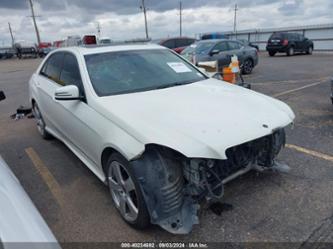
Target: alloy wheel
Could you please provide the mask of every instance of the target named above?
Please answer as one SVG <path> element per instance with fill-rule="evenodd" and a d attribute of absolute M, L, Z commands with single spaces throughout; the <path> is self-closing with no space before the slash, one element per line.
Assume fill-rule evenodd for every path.
<path fill-rule="evenodd" d="M 34 111 L 34 115 L 37 122 L 37 128 L 40 134 L 43 136 L 45 135 L 45 124 L 42 117 L 38 107 L 35 104 L 33 109 Z"/>
<path fill-rule="evenodd" d="M 253 68 L 253 64 L 251 60 L 248 59 L 244 61 L 243 68 L 244 73 L 247 74 L 251 73 Z"/>
<path fill-rule="evenodd" d="M 120 163 L 114 160 L 110 165 L 108 175 L 108 179 L 110 191 L 114 202 L 116 207 L 120 212 L 123 218 L 131 223 L 137 219 L 139 211 L 138 208 L 138 202 L 137 191 L 134 183 L 131 177 L 125 167 Z"/>

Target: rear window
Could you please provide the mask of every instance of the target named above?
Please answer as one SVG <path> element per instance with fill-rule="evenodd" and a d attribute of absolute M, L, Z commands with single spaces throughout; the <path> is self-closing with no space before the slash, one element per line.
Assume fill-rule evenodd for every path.
<path fill-rule="evenodd" d="M 275 39 L 284 39 L 285 35 L 284 33 L 273 33 L 270 38 L 270 40 Z"/>
<path fill-rule="evenodd" d="M 185 38 L 181 39 L 177 39 L 176 42 L 175 46 L 178 47 L 183 47 L 191 45 L 195 40 L 194 39 L 190 39 Z"/>
<path fill-rule="evenodd" d="M 172 40 L 168 40 L 163 42 L 162 43 L 161 45 L 166 47 L 172 49 L 176 47 L 176 44 L 174 39 L 170 39 Z"/>

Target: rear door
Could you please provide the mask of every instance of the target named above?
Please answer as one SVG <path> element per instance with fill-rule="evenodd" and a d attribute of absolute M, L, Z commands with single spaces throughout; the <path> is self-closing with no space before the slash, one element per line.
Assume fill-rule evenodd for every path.
<path fill-rule="evenodd" d="M 299 34 L 298 33 L 298 38 L 300 42 L 300 50 L 302 51 L 306 51 L 307 47 L 307 43 L 305 37 L 303 35 Z"/>
<path fill-rule="evenodd" d="M 241 64 L 244 60 L 246 56 L 246 51 L 244 45 L 237 41 L 228 41 L 229 50 L 231 55 L 237 55 L 239 61 Z"/>
<path fill-rule="evenodd" d="M 301 45 L 298 34 L 294 33 L 290 33 L 289 35 L 288 33 L 288 39 L 289 43 L 294 44 L 294 47 L 295 51 L 299 51 L 301 49 Z"/>

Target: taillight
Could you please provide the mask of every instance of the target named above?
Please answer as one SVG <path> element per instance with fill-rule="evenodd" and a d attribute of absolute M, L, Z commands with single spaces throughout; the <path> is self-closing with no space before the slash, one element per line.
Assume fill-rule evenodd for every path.
<path fill-rule="evenodd" d="M 288 45 L 288 40 L 286 39 L 284 39 L 282 44 L 285 46 Z"/>

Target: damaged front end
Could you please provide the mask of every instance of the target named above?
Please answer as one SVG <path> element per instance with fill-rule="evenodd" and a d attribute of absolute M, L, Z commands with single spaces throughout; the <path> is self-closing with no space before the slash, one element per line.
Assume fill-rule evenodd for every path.
<path fill-rule="evenodd" d="M 224 184 L 240 175 L 245 173 L 252 169 L 260 170 L 271 169 L 284 166 L 275 161 L 276 157 L 285 143 L 285 133 L 284 129 L 278 129 L 270 135 L 226 149 L 227 160 L 220 160 L 197 158 L 188 158 L 181 154 L 168 148 L 155 145 L 148 145 L 144 154 L 138 159 L 130 162 L 140 185 L 150 216 L 151 223 L 159 225 L 166 230 L 172 233 L 179 234 L 184 234 L 189 233 L 192 229 L 193 224 L 199 224 L 197 213 L 200 201 L 204 199 L 211 201 L 220 201 L 224 193 Z"/>

